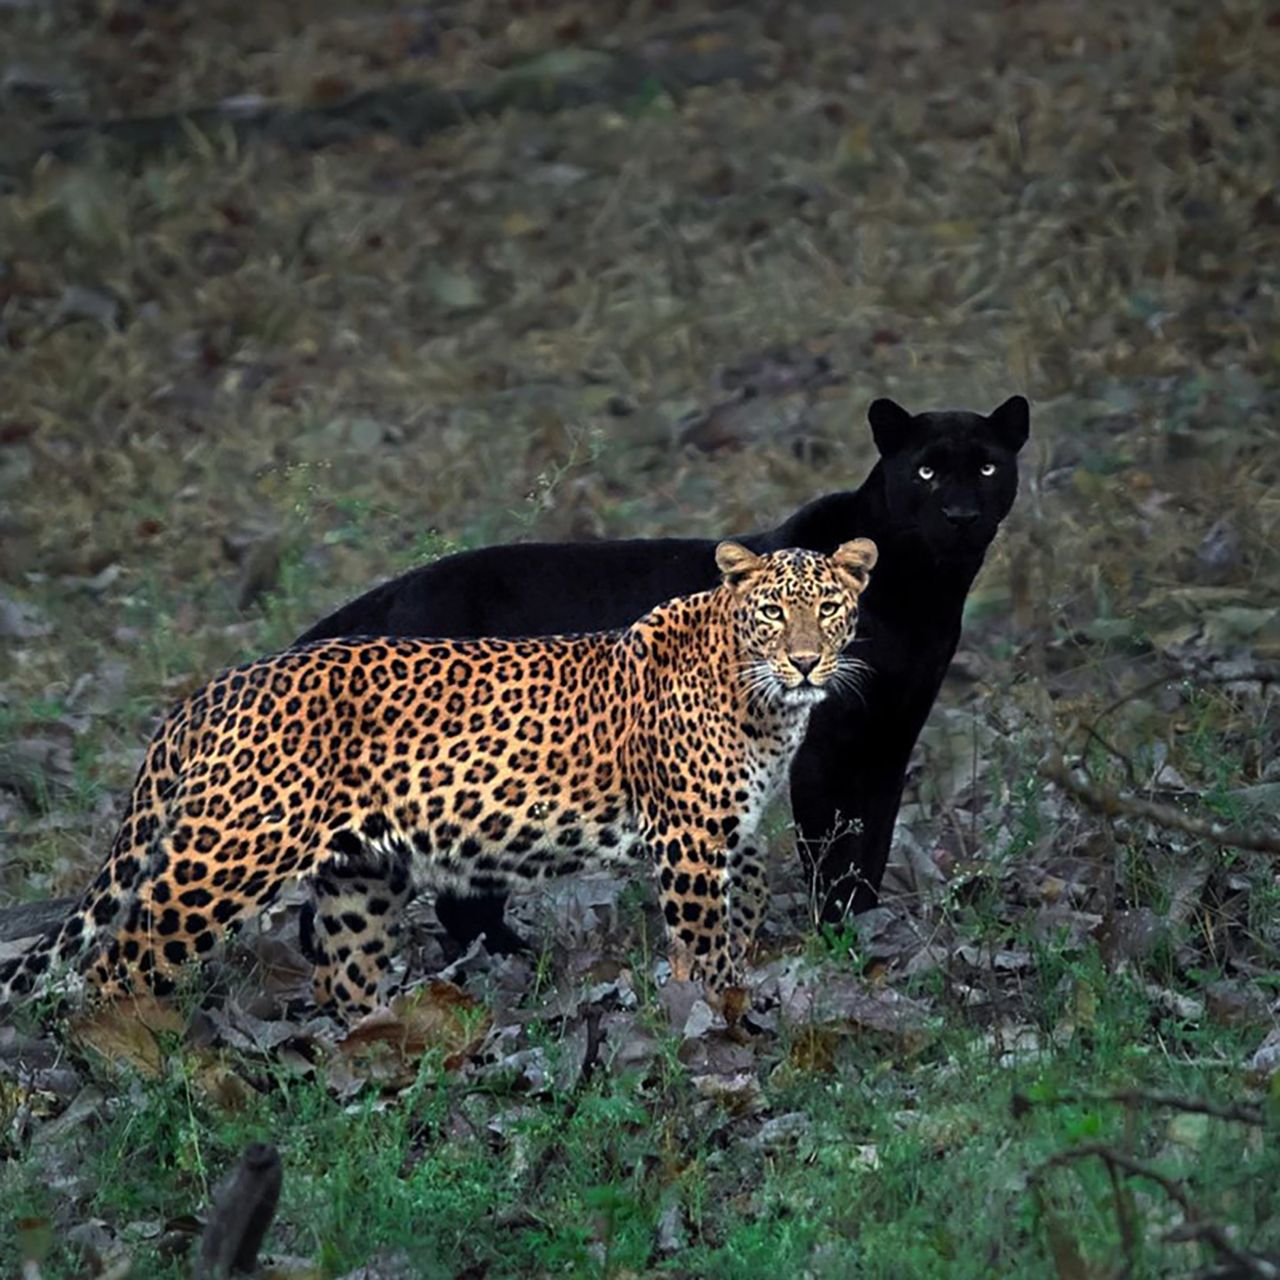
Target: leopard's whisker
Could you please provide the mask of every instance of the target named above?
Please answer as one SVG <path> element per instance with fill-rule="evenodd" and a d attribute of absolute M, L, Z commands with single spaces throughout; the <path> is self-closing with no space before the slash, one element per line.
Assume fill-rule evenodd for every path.
<path fill-rule="evenodd" d="M 863 690 L 870 670 L 863 664 L 855 665 L 837 664 L 828 683 L 832 693 L 845 693 L 854 695 L 865 709 L 867 705 L 865 695 Z"/>
<path fill-rule="evenodd" d="M 860 671 L 868 673 L 872 673 L 873 669 L 869 664 L 858 658 L 845 654 L 840 654 L 837 659 L 837 665 L 842 668 Z"/>

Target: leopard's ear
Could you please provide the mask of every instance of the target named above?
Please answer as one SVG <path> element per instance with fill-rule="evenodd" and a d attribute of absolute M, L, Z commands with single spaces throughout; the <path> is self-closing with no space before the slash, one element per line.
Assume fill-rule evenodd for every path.
<path fill-rule="evenodd" d="M 1011 452 L 1017 453 L 1027 441 L 1029 433 L 1029 406 L 1027 401 L 1022 395 L 1014 395 L 997 407 L 987 418 L 1000 444 Z"/>
<path fill-rule="evenodd" d="M 759 570 L 763 562 L 762 558 L 736 542 L 726 540 L 717 546 L 715 556 L 717 566 L 728 585 L 736 585 L 749 576 Z"/>
<path fill-rule="evenodd" d="M 837 569 L 852 579 L 856 590 L 860 592 L 865 589 L 869 581 L 870 573 L 878 558 L 878 550 L 875 543 L 869 539 L 861 538 L 839 545 L 830 558 Z"/>
<path fill-rule="evenodd" d="M 868 409 L 868 418 L 876 447 L 881 456 L 888 458 L 909 445 L 914 435 L 912 414 L 891 399 L 881 398 L 872 402 Z"/>

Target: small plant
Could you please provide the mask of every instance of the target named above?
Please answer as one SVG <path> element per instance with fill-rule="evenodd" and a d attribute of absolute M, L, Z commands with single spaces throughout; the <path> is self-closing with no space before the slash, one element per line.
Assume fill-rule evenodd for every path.
<path fill-rule="evenodd" d="M 818 956 L 834 958 L 847 963 L 855 969 L 861 969 L 864 961 L 860 955 L 860 937 L 856 926 L 851 919 L 837 924 L 819 923 L 812 945 L 814 950 Z"/>

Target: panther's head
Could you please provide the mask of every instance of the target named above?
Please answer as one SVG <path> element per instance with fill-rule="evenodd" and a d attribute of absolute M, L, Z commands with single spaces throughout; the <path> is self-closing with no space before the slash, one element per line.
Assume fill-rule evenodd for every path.
<path fill-rule="evenodd" d="M 770 699 L 803 704 L 816 702 L 842 683 L 855 680 L 859 663 L 841 653 L 855 634 L 859 597 L 866 587 L 878 554 L 874 543 L 864 538 L 842 544 L 828 557 L 808 550 L 790 549 L 759 556 L 733 541 L 719 544 L 715 559 L 733 599 L 738 658 L 749 689 Z"/>
<path fill-rule="evenodd" d="M 935 559 L 943 562 L 983 555 L 1013 503 L 1017 488 L 1017 456 L 1029 436 L 1029 407 L 1023 396 L 1012 396 L 989 415 L 963 411 L 927 412 L 914 415 L 887 398 L 874 401 L 867 411 L 885 478 L 885 498 L 892 527 L 897 534 L 921 541 Z"/>

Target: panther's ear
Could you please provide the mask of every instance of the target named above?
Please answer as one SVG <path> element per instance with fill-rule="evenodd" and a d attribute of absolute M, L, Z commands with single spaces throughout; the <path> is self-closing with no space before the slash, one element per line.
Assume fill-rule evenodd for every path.
<path fill-rule="evenodd" d="M 997 441 L 1005 448 L 1015 453 L 1019 451 L 1027 441 L 1029 433 L 1029 406 L 1027 401 L 1022 395 L 1014 395 L 999 406 L 987 418 L 994 430 Z"/>
<path fill-rule="evenodd" d="M 870 572 L 878 558 L 878 550 L 874 542 L 864 537 L 839 545 L 831 556 L 832 561 L 839 570 L 851 578 L 859 592 L 865 589 L 869 580 Z"/>
<path fill-rule="evenodd" d="M 736 542 L 726 541 L 718 545 L 715 552 L 716 564 L 728 585 L 736 585 L 745 578 L 758 571 L 762 565 L 762 558 Z"/>
<path fill-rule="evenodd" d="M 881 398 L 872 402 L 868 410 L 868 420 L 871 426 L 874 441 L 880 454 L 885 457 L 891 456 L 909 443 L 912 433 L 912 415 L 891 399 Z"/>

